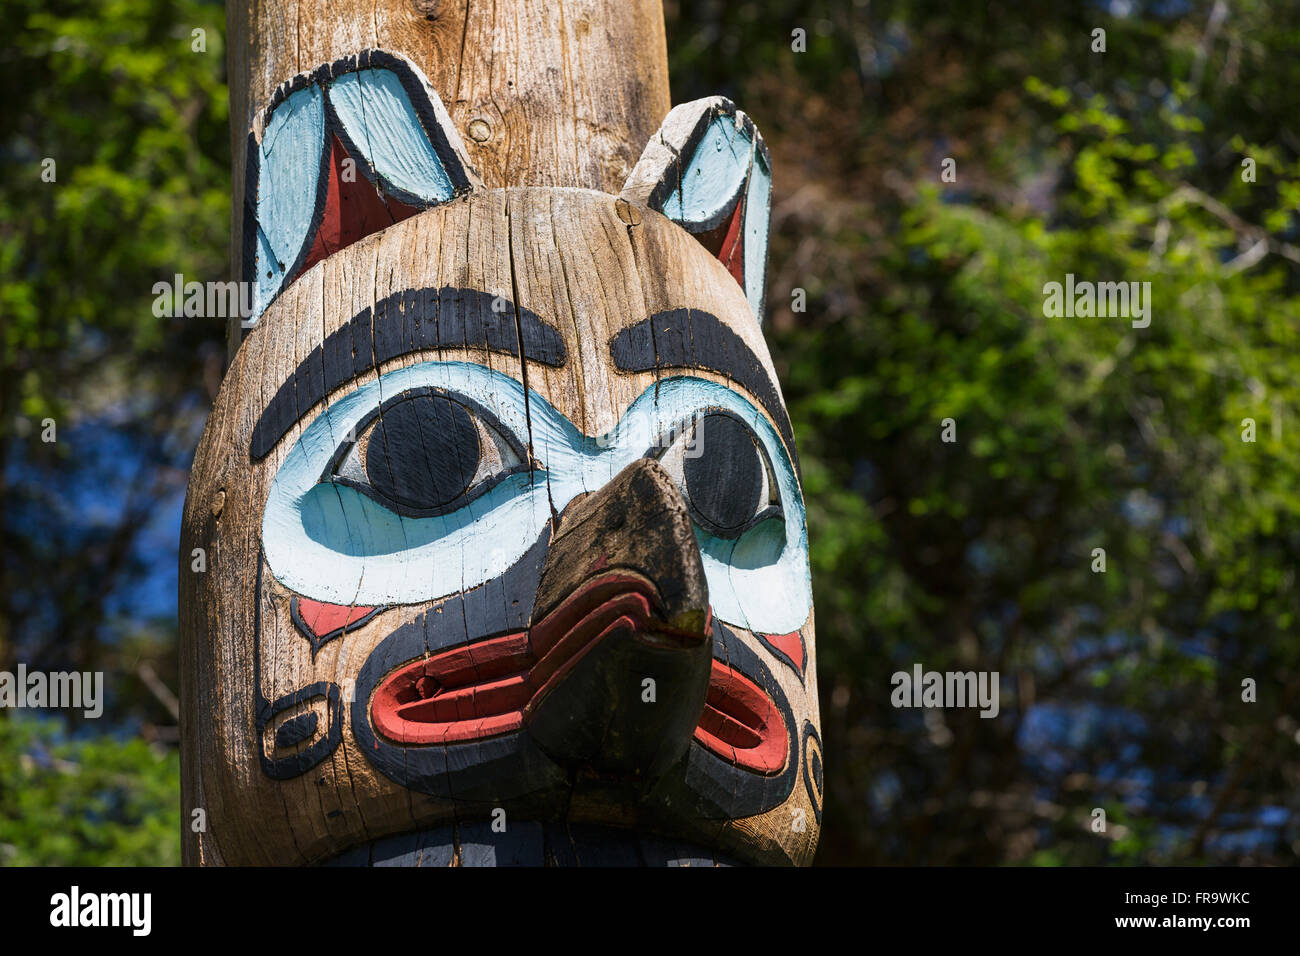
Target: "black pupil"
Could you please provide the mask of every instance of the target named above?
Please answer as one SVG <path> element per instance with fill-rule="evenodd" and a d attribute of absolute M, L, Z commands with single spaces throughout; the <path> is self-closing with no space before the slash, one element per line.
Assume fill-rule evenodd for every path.
<path fill-rule="evenodd" d="M 445 397 L 419 395 L 394 404 L 384 410 L 370 438 L 366 454 L 366 471 L 372 486 L 379 492 L 398 504 L 417 510 L 437 509 L 454 501 L 464 493 L 478 469 L 480 458 L 479 434 L 471 415 L 465 407 Z"/>
<path fill-rule="evenodd" d="M 700 516 L 724 532 L 739 532 L 756 513 L 762 488 L 763 465 L 749 429 L 739 421 L 729 415 L 709 414 L 698 424 L 696 440 L 701 451 L 699 457 L 684 457 L 683 472 L 687 493 L 694 508 Z"/>

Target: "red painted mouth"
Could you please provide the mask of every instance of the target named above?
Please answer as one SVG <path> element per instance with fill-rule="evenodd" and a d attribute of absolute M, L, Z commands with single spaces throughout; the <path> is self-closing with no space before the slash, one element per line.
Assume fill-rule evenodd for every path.
<path fill-rule="evenodd" d="M 766 774 L 777 774 L 784 769 L 789 742 L 786 727 L 779 710 L 767 692 L 749 678 L 718 660 L 713 659 L 706 705 L 693 738 L 717 755 L 751 771 Z"/>
<path fill-rule="evenodd" d="M 630 572 L 614 572 L 597 578 L 576 591 L 527 631 L 504 635 L 446 650 L 398 668 L 377 687 L 370 705 L 374 729 L 397 744 L 418 745 L 461 743 L 488 738 L 520 729 L 538 704 L 588 652 L 612 635 L 631 631 L 636 639 L 660 647 L 695 647 L 708 638 L 710 619 L 699 632 L 669 628 L 658 615 L 659 598 L 651 582 Z M 770 695 L 751 680 L 715 658 L 712 662 L 707 700 L 693 738 L 723 759 L 757 772 L 769 774 L 783 770 L 789 741 L 784 723 Z"/>

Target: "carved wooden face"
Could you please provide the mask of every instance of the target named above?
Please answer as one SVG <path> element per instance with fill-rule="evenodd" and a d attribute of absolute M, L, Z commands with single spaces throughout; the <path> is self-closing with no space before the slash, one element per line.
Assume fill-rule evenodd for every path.
<path fill-rule="evenodd" d="M 194 461 L 182 549 L 207 548 L 210 570 L 187 578 L 182 600 L 197 753 L 187 754 L 187 787 L 210 821 L 201 841 L 205 860 L 229 863 L 320 862 L 351 851 L 377 859 L 418 831 L 427 844 L 510 837 L 520 859 L 564 863 L 581 843 L 629 848 L 642 860 L 677 857 L 747 862 L 810 861 L 821 813 L 821 760 L 805 513 L 791 428 L 754 309 L 761 304 L 762 264 L 746 270 L 761 141 L 745 119 L 711 105 L 694 120 L 670 170 L 648 150 L 622 197 L 575 189 L 519 188 L 423 198 L 404 192 L 411 211 L 375 232 L 329 180 L 353 156 L 382 201 L 391 182 L 347 120 L 320 79 L 323 128 L 318 209 L 291 228 L 273 222 L 276 152 L 261 147 L 254 267 L 272 273 L 259 317 L 232 364 Z M 750 151 L 738 184 L 705 165 L 696 176 L 721 180 L 722 198 L 688 189 L 691 151 L 735 152 L 738 143 Z M 472 183 L 450 129 L 427 137 L 448 182 Z M 425 131 L 440 115 L 432 92 L 398 82 Z M 311 163 L 311 142 L 279 153 Z M 329 139 L 330 122 L 350 134 Z"/>

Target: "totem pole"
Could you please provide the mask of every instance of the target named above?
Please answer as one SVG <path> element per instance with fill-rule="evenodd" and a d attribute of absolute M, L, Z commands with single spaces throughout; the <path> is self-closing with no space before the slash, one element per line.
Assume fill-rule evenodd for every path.
<path fill-rule="evenodd" d="M 187 864 L 533 865 L 808 864 L 820 831 L 822 772 L 806 525 L 794 438 L 761 329 L 771 176 L 769 152 L 748 116 L 720 96 L 669 108 L 665 40 L 659 0 L 440 2 L 401 0 L 239 0 L 228 5 L 237 274 L 255 286 L 255 314 L 231 327 L 232 359 L 194 461 L 182 526 L 183 848 Z"/>

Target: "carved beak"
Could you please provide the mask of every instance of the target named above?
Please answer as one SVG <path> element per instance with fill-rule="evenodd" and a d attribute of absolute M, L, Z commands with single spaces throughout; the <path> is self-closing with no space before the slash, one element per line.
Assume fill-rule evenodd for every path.
<path fill-rule="evenodd" d="M 650 782 L 683 756 L 701 717 L 709 687 L 712 653 L 710 606 L 704 570 L 689 514 L 673 481 L 656 461 L 640 458 L 599 490 L 576 500 L 567 507 L 551 543 L 537 592 L 530 641 L 539 659 L 529 675 L 535 690 L 524 711 L 524 725 L 539 745 L 557 762 L 604 776 L 635 777 Z"/>

